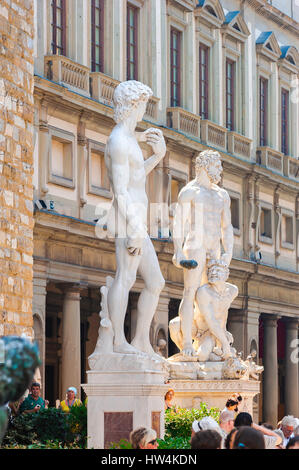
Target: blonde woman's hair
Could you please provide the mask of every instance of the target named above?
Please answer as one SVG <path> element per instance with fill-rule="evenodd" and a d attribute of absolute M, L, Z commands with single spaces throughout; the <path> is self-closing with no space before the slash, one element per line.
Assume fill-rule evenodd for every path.
<path fill-rule="evenodd" d="M 156 431 L 152 429 L 144 427 L 138 427 L 130 433 L 130 441 L 132 445 L 133 449 L 139 449 L 141 445 L 143 447 L 150 442 L 156 439 L 157 437 Z"/>

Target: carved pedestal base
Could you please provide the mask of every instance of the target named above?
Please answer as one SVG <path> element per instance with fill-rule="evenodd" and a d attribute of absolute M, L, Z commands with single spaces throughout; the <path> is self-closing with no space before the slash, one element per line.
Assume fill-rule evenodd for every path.
<path fill-rule="evenodd" d="M 128 439 L 131 431 L 140 425 L 156 429 L 158 437 L 164 437 L 164 396 L 170 386 L 164 383 L 167 378 L 167 374 L 161 365 L 156 362 L 130 354 L 122 355 L 113 353 L 105 355 L 97 363 L 97 369 L 103 369 L 87 371 L 88 383 L 81 385 L 88 397 L 88 448 L 104 449 L 110 447 L 112 442 L 117 442 L 121 439 Z M 144 359 L 143 367 L 140 365 Z"/>
<path fill-rule="evenodd" d="M 227 399 L 230 398 L 233 393 L 239 392 L 243 399 L 239 407 L 239 411 L 245 411 L 253 415 L 253 419 L 257 421 L 257 417 L 253 411 L 253 400 L 260 390 L 260 382 L 251 380 L 185 380 L 170 380 L 170 386 L 174 389 L 175 395 L 173 402 L 177 406 L 185 408 L 197 408 L 200 406 L 200 402 L 205 402 L 209 407 L 216 407 L 222 410 L 225 406 Z"/>

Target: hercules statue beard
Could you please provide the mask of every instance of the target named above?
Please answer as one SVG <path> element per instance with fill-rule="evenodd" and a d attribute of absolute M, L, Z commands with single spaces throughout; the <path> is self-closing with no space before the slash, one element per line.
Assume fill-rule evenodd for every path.
<path fill-rule="evenodd" d="M 147 215 L 148 201 L 145 189 L 146 177 L 165 155 L 166 148 L 162 132 L 158 129 L 152 128 L 140 133 L 135 132 L 137 122 L 141 121 L 146 109 L 147 102 L 152 93 L 150 88 L 139 82 L 132 80 L 118 84 L 114 94 L 114 103 L 115 107 L 114 118 L 117 124 L 112 131 L 106 146 L 105 159 L 109 178 L 114 197 L 112 215 L 108 220 L 108 231 L 114 233 L 116 253 L 117 269 L 115 278 L 108 291 L 107 300 L 109 314 L 112 324 L 114 336 L 113 345 L 113 351 L 120 353 L 137 353 L 141 351 L 152 356 L 156 356 L 149 339 L 150 326 L 158 303 L 160 293 L 164 286 L 164 281 L 153 245 L 147 232 Z M 139 297 L 137 307 L 137 321 L 135 337 L 130 345 L 127 341 L 124 334 L 124 322 L 128 301 L 129 292 L 135 282 L 137 270 L 143 279 L 145 286 Z M 145 161 L 141 150 L 137 141 L 144 141 L 153 148 L 153 155 Z M 115 218 L 118 224 L 115 231 Z"/>
<path fill-rule="evenodd" d="M 192 344 L 192 327 L 194 314 L 195 298 L 198 288 L 207 282 L 207 259 L 219 260 L 228 267 L 232 257 L 233 243 L 233 228 L 231 224 L 230 198 L 226 190 L 218 186 L 221 177 L 222 167 L 219 153 L 212 150 L 207 150 L 200 153 L 196 159 L 196 177 L 180 191 L 174 219 L 174 253 L 173 262 L 177 267 L 182 268 L 181 264 L 182 260 L 194 260 L 198 265 L 192 270 L 184 269 L 184 287 L 183 298 L 180 305 L 179 313 L 182 337 L 182 353 L 186 356 L 194 356 L 196 352 Z M 189 225 L 189 230 L 185 239 L 184 234 L 187 221 Z M 221 243 L 224 251 L 221 256 Z"/>

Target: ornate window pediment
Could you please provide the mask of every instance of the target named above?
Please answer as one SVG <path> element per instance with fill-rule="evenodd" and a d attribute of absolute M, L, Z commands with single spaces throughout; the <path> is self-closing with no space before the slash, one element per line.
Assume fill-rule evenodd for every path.
<path fill-rule="evenodd" d="M 194 11 L 195 16 L 200 17 L 202 21 L 206 23 L 209 27 L 220 28 L 224 21 L 225 21 L 225 17 L 223 9 L 219 0 L 199 0 Z"/>
<path fill-rule="evenodd" d="M 244 42 L 250 34 L 250 32 L 242 16 L 240 11 L 230 11 L 225 17 L 223 25 L 223 29 L 226 33 L 239 41 Z"/>
<path fill-rule="evenodd" d="M 188 12 L 192 12 L 196 6 L 196 0 L 169 0 L 169 3 L 172 4 L 177 7 L 181 10 Z"/>
<path fill-rule="evenodd" d="M 299 63 L 299 53 L 295 46 L 282 46 L 281 49 L 281 54 L 280 59 L 279 61 L 284 68 L 287 69 L 288 72 L 297 74 L 298 73 Z"/>
<path fill-rule="evenodd" d="M 271 32 L 264 32 L 260 34 L 256 41 L 256 47 L 257 53 L 263 55 L 272 61 L 276 61 L 280 58 L 281 54 L 281 50 L 278 43 L 274 33 L 270 31 Z"/>

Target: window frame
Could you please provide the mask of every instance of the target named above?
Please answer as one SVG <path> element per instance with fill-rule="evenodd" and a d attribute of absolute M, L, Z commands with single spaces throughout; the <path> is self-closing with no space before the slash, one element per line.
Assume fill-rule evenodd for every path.
<path fill-rule="evenodd" d="M 181 66 L 182 36 L 182 31 L 171 25 L 170 28 L 170 107 L 181 107 Z M 176 49 L 173 48 L 173 34 L 176 33 L 178 41 L 178 48 Z M 173 52 L 175 49 L 177 52 L 177 64 L 176 67 L 173 63 Z M 175 67 L 179 73 L 177 73 L 178 81 L 174 83 L 173 76 L 173 71 Z M 174 90 L 173 85 L 175 84 L 178 90 L 177 99 L 174 98 Z"/>
<path fill-rule="evenodd" d="M 104 72 L 104 26 L 105 20 L 104 22 L 105 8 L 105 0 L 91 0 L 91 72 Z M 97 46 L 100 50 L 100 59 L 99 57 L 100 63 L 96 62 L 96 52 Z M 100 21 L 97 25 L 95 21 L 96 15 L 96 10 L 99 10 L 99 17 Z M 96 30 L 99 29 L 99 39 L 100 43 L 98 45 L 96 42 Z M 97 7 L 96 2 L 99 2 Z"/>
<path fill-rule="evenodd" d="M 241 236 L 242 220 L 242 209 L 241 198 L 242 198 L 241 194 L 235 191 L 225 188 L 224 189 L 228 192 L 231 201 L 233 199 L 238 200 L 238 218 L 239 228 L 233 226 L 232 221 L 231 219 L 231 223 L 233 227 L 233 232 L 235 236 Z M 230 204 L 230 212 L 231 210 L 231 202 Z"/>
<path fill-rule="evenodd" d="M 172 204 L 177 204 L 173 202 L 171 202 L 171 187 L 172 179 L 174 179 L 180 182 L 185 186 L 188 182 L 188 174 L 182 171 L 177 170 L 173 168 L 170 168 L 168 173 L 169 179 L 169 189 L 168 200 L 169 212 L 169 216 L 172 217 L 174 216 L 174 208 L 171 207 Z"/>
<path fill-rule="evenodd" d="M 235 107 L 236 103 L 235 97 L 236 75 L 236 61 L 235 61 L 228 57 L 226 57 L 225 70 L 225 94 L 226 122 L 226 128 L 231 132 L 235 131 L 236 126 L 235 119 L 236 111 Z M 228 66 L 232 64 L 232 76 L 231 80 L 232 84 L 232 92 L 228 93 Z M 232 128 L 228 127 L 228 113 L 231 108 L 232 119 L 231 117 Z M 232 99 L 232 101 L 231 99 L 232 105 L 230 109 L 228 106 L 228 95 L 231 95 Z"/>
<path fill-rule="evenodd" d="M 139 8 L 136 6 L 128 2 L 127 5 L 127 14 L 126 33 L 126 37 L 127 45 L 126 43 L 127 57 L 127 70 L 126 72 L 127 76 L 127 80 L 138 80 L 139 68 L 138 58 L 139 50 L 138 44 L 139 42 L 139 26 L 138 22 L 139 18 Z M 130 33 L 129 16 L 130 10 L 134 11 L 133 30 L 133 43 L 129 42 Z M 133 62 L 130 61 L 130 48 L 131 44 L 134 48 L 133 57 Z M 133 77 L 131 77 L 130 72 L 130 64 L 133 63 L 134 69 Z"/>
<path fill-rule="evenodd" d="M 281 208 L 281 217 L 280 234 L 281 248 L 288 249 L 293 251 L 295 248 L 295 216 L 294 212 L 289 209 L 283 208 Z M 292 219 L 292 239 L 293 239 L 292 243 L 285 241 L 283 241 L 282 224 L 282 219 L 284 216 Z"/>
<path fill-rule="evenodd" d="M 71 189 L 75 189 L 75 135 L 68 131 L 54 127 L 55 126 L 49 126 L 49 150 L 48 179 L 48 183 L 52 183 L 61 186 Z M 71 145 L 71 157 L 72 177 L 70 178 L 64 177 L 53 173 L 52 165 L 53 161 L 52 156 L 52 139 L 59 141 L 59 142 Z"/>
<path fill-rule="evenodd" d="M 53 55 L 57 55 L 61 55 L 66 56 L 66 19 L 67 9 L 66 0 L 61 0 L 61 7 L 57 7 L 57 0 L 52 0 L 50 5 L 51 9 L 51 51 Z M 57 9 L 61 10 L 61 27 L 57 27 Z M 57 29 L 61 29 L 61 45 L 57 45 Z M 61 50 L 58 54 L 57 54 L 57 50 Z"/>
<path fill-rule="evenodd" d="M 210 47 L 200 41 L 199 46 L 199 110 L 198 114 L 200 115 L 201 119 L 209 119 L 209 76 L 210 54 Z M 202 74 L 202 66 L 204 65 L 206 72 L 206 78 L 203 79 Z M 205 64 L 202 64 L 202 51 L 204 51 L 205 57 Z M 205 92 L 203 97 L 201 92 L 202 88 L 202 83 L 204 83 Z M 203 98 L 205 100 L 204 107 L 204 111 L 202 115 L 202 104 Z"/>
<path fill-rule="evenodd" d="M 91 139 L 88 139 L 88 194 L 92 194 L 97 196 L 101 196 L 110 199 L 113 197 L 111 188 L 111 186 L 109 190 L 105 188 L 98 186 L 93 185 L 92 182 L 91 178 L 92 170 L 92 160 L 91 156 L 92 152 L 94 152 L 100 154 L 104 156 L 105 150 L 106 145 L 103 143 L 95 141 Z"/>
<path fill-rule="evenodd" d="M 268 146 L 268 107 L 269 99 L 268 95 L 269 91 L 269 79 L 263 76 L 259 76 L 259 146 L 263 147 Z M 262 95 L 262 83 L 265 87 L 264 95 Z M 264 105 L 262 109 L 262 96 L 264 96 Z M 262 129 L 263 131 L 263 138 L 262 135 Z"/>
<path fill-rule="evenodd" d="M 259 241 L 266 244 L 271 245 L 273 245 L 274 229 L 274 225 L 273 206 L 269 203 L 261 201 L 260 203 L 259 228 L 258 226 L 259 234 L 258 232 Z M 261 234 L 261 218 L 262 210 L 264 209 L 269 210 L 271 214 L 271 237 L 266 236 Z"/>

